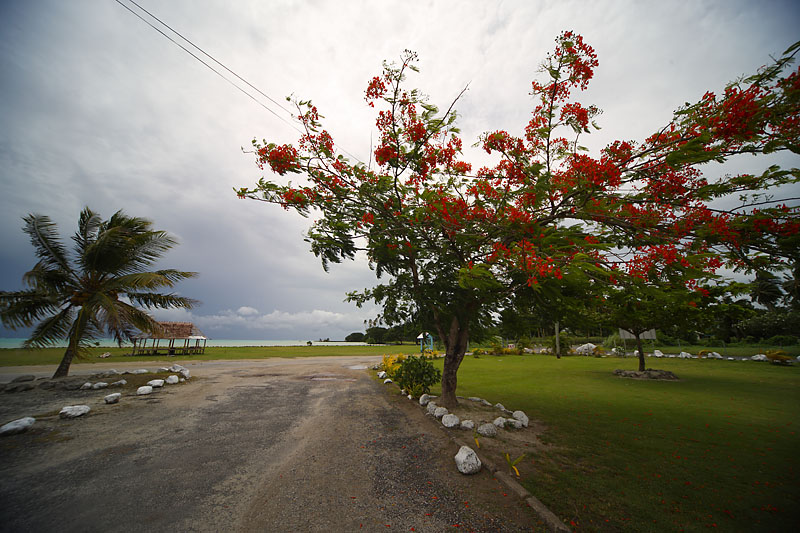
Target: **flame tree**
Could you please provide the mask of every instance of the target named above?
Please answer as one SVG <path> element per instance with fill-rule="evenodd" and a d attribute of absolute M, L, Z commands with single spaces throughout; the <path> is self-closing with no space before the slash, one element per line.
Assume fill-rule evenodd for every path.
<path fill-rule="evenodd" d="M 371 300 L 382 306 L 382 318 L 389 324 L 411 318 L 433 324 L 446 349 L 442 386 L 442 405 L 456 405 L 457 371 L 467 348 L 471 330 L 491 319 L 490 312 L 506 307 L 519 289 L 536 291 L 548 281 L 570 279 L 605 289 L 628 282 L 681 285 L 681 289 L 702 291 L 697 279 L 726 264 L 743 269 L 779 262 L 798 231 L 798 207 L 763 197 L 764 191 L 799 181 L 800 171 L 769 165 L 762 174 L 730 175 L 710 180 L 699 170 L 705 163 L 726 161 L 737 154 L 798 153 L 800 77 L 791 65 L 797 44 L 755 75 L 731 83 L 720 96 L 707 92 L 697 103 L 680 108 L 669 123 L 642 142 L 615 141 L 593 157 L 580 147 L 579 138 L 593 130 L 599 109 L 576 102 L 573 96 L 586 88 L 598 64 L 594 50 L 578 34 L 567 31 L 557 36 L 555 49 L 547 55 L 531 88 L 536 105 L 521 136 L 498 130 L 481 135 L 479 145 L 498 162 L 479 169 L 464 161 L 454 102 L 442 112 L 417 90 L 406 88 L 406 75 L 417 70 L 415 53 L 405 51 L 399 63 L 385 63 L 382 74 L 369 81 L 364 98 L 376 111 L 379 142 L 373 152 L 376 168 L 337 155 L 333 139 L 324 128 L 317 108 L 310 101 L 294 100 L 304 131 L 296 145 L 252 141 L 258 167 L 271 170 L 274 176 L 260 179 L 254 187 L 237 189 L 238 196 L 275 204 L 315 218 L 306 237 L 325 268 L 364 251 L 382 284 L 347 296 L 358 305 Z M 729 209 L 715 208 L 714 200 L 734 196 L 742 200 Z M 278 177 L 296 173 L 306 178 L 297 186 Z"/>

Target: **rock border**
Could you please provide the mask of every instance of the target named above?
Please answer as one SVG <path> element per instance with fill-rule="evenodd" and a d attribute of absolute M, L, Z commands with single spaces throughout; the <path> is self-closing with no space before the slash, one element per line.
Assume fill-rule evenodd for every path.
<path fill-rule="evenodd" d="M 497 479 L 504 483 L 506 487 L 524 501 L 538 516 L 545 524 L 548 530 L 560 533 L 571 533 L 571 529 L 554 513 L 534 495 L 491 461 L 474 450 L 457 436 L 453 434 L 437 419 L 436 427 L 460 450 L 465 447 L 473 451 L 482 465 Z M 414 402 L 432 416 L 436 410 L 434 402 L 429 401 L 436 398 L 428 395 L 422 395 L 427 397 L 428 402 Z M 487 401 L 473 396 L 464 400 L 479 402 L 489 406 L 493 405 Z M 500 403 L 494 405 L 503 415 L 511 413 Z M 514 421 L 523 422 L 514 416 Z M 388 379 L 383 384 L 392 383 Z M 514 414 L 520 413 L 525 414 L 517 410 Z M 434 409 L 429 408 L 433 403 Z M 495 429 L 494 425 L 490 424 Z"/>

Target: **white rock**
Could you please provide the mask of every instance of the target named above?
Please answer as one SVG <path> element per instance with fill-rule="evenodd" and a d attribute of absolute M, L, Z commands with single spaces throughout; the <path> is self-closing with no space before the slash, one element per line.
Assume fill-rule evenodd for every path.
<path fill-rule="evenodd" d="M 407 395 L 407 393 L 405 389 L 401 389 L 400 391 L 400 395 L 405 395 L 403 396 Z"/>
<path fill-rule="evenodd" d="M 165 383 L 168 384 L 175 384 L 179 383 L 179 379 L 177 375 L 171 375 L 166 378 Z"/>
<path fill-rule="evenodd" d="M 736 360 L 735 359 L 734 357 L 728 357 L 727 360 L 732 361 Z"/>
<path fill-rule="evenodd" d="M 491 403 L 484 399 L 485 400 L 481 400 L 481 404 L 487 406 L 491 406 Z"/>
<path fill-rule="evenodd" d="M 93 385 L 92 384 L 91 382 L 85 382 L 80 388 L 80 390 L 87 390 L 91 389 Z"/>
<path fill-rule="evenodd" d="M 479 402 L 479 403 L 483 401 L 481 398 L 477 397 L 469 397 L 468 400 L 471 401 L 475 402 Z"/>
<path fill-rule="evenodd" d="M 118 403 L 121 397 L 121 393 L 114 393 L 108 395 L 104 397 L 104 400 L 106 404 L 113 404 Z"/>
<path fill-rule="evenodd" d="M 493 425 L 499 428 L 504 428 L 506 423 L 506 418 L 502 417 L 498 417 L 493 421 Z"/>
<path fill-rule="evenodd" d="M 505 411 L 506 410 L 502 403 L 498 403 L 493 406 L 501 411 Z"/>
<path fill-rule="evenodd" d="M 490 423 L 485 423 L 478 427 L 476 431 L 481 435 L 487 437 L 495 437 L 497 434 L 497 427 Z"/>
<path fill-rule="evenodd" d="M 379 373 L 378 371 L 377 377 L 380 379 L 384 379 L 388 376 L 387 375 L 385 371 L 380 371 Z"/>
<path fill-rule="evenodd" d="M 481 468 L 481 462 L 476 453 L 470 448 L 466 446 L 462 446 L 454 458 L 459 472 L 469 475 L 479 472 Z"/>
<path fill-rule="evenodd" d="M 692 358 L 691 354 L 687 352 L 682 351 L 678 356 L 678 358 L 687 359 Z"/>
<path fill-rule="evenodd" d="M 516 429 L 521 429 L 524 427 L 522 422 L 520 420 L 512 419 L 506 419 L 506 424 L 510 425 Z"/>
<path fill-rule="evenodd" d="M 754 361 L 767 361 L 768 359 L 765 354 L 757 354 L 753 356 L 750 359 Z"/>
<path fill-rule="evenodd" d="M 32 426 L 36 419 L 32 417 L 25 417 L 5 424 L 0 428 L 0 436 L 6 436 L 21 433 L 28 430 Z"/>
<path fill-rule="evenodd" d="M 119 387 L 123 386 L 127 384 L 127 382 L 125 379 L 121 379 L 121 380 L 114 382 L 109 385 L 109 387 Z"/>
<path fill-rule="evenodd" d="M 159 369 L 159 372 L 162 373 L 171 372 L 171 369 L 166 367 L 163 367 Z"/>
<path fill-rule="evenodd" d="M 438 406 L 435 402 L 430 401 L 427 405 L 427 410 L 428 414 L 433 415 Z"/>
<path fill-rule="evenodd" d="M 165 380 L 161 379 L 155 379 L 148 382 L 147 381 L 147 385 L 152 387 L 155 388 L 160 388 L 164 386 Z"/>
<path fill-rule="evenodd" d="M 593 354 L 596 347 L 597 346 L 591 343 L 586 343 L 576 348 L 575 350 L 576 354 L 588 356 Z"/>
<path fill-rule="evenodd" d="M 413 400 L 414 399 L 412 395 L 410 394 L 408 396 L 407 394 L 407 398 L 410 400 Z"/>
<path fill-rule="evenodd" d="M 431 400 L 431 396 L 428 394 L 424 394 L 420 396 L 419 400 L 419 404 L 422 406 L 426 406 Z"/>
<path fill-rule="evenodd" d="M 513 419 L 520 421 L 524 427 L 528 427 L 529 423 L 529 419 L 523 411 L 519 410 L 514 412 L 512 415 Z"/>
<path fill-rule="evenodd" d="M 110 385 L 106 382 L 98 382 L 93 385 L 92 384 L 92 389 L 96 390 L 106 388 Z"/>
<path fill-rule="evenodd" d="M 180 378 L 179 382 L 180 381 L 182 383 L 186 381 L 186 379 L 184 378 Z"/>
<path fill-rule="evenodd" d="M 436 407 L 433 414 L 438 419 L 442 418 L 445 415 L 449 413 L 448 409 L 444 407 Z"/>
<path fill-rule="evenodd" d="M 461 428 L 466 430 L 470 430 L 474 429 L 475 425 L 473 421 L 471 420 L 465 420 L 461 421 L 460 426 Z"/>
<path fill-rule="evenodd" d="M 441 421 L 444 426 L 448 428 L 452 428 L 460 424 L 460 419 L 456 415 L 447 413 L 443 416 Z"/>
<path fill-rule="evenodd" d="M 82 416 L 86 414 L 92 409 L 87 405 L 77 405 L 73 406 L 66 406 L 62 408 L 59 414 L 61 418 L 74 418 Z"/>
<path fill-rule="evenodd" d="M 388 384 L 393 383 L 393 382 L 390 378 L 386 378 L 384 381 L 384 384 Z"/>
<path fill-rule="evenodd" d="M 661 358 L 665 356 L 664 355 L 661 351 L 656 349 L 653 353 L 653 356 L 657 358 Z"/>
<path fill-rule="evenodd" d="M 150 372 L 146 369 L 138 369 L 131 372 L 133 374 L 145 374 Z"/>
<path fill-rule="evenodd" d="M 153 387 L 148 385 L 146 386 L 142 386 L 137 389 L 137 395 L 147 395 L 152 393 L 153 391 Z"/>
<path fill-rule="evenodd" d="M 184 377 L 182 378 L 189 379 L 191 375 L 191 374 L 189 370 L 184 368 L 178 372 L 180 374 Z"/>

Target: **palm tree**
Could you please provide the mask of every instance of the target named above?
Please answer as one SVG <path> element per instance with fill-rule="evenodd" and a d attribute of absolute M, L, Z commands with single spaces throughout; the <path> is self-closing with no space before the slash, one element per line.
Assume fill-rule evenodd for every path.
<path fill-rule="evenodd" d="M 151 271 L 146 270 L 177 242 L 165 232 L 153 230 L 149 220 L 127 216 L 120 210 L 106 221 L 87 207 L 81 212 L 77 232 L 72 238 L 75 244 L 71 258 L 59 237 L 55 223 L 47 216 L 31 214 L 25 217 L 23 230 L 29 235 L 39 261 L 22 279 L 30 289 L 17 291 L 0 291 L 0 320 L 4 326 L 12 328 L 37 326 L 23 345 L 24 349 L 45 347 L 65 338 L 68 342 L 66 350 L 53 378 L 66 376 L 73 358 L 82 355 L 93 340 L 108 334 L 119 343 L 131 339 L 137 330 L 150 333 L 158 332 L 158 323 L 144 310 L 155 308 L 191 308 L 197 301 L 170 293 L 159 293 L 158 289 L 172 286 L 180 280 L 196 276 L 195 272 L 184 272 L 171 269 Z"/>

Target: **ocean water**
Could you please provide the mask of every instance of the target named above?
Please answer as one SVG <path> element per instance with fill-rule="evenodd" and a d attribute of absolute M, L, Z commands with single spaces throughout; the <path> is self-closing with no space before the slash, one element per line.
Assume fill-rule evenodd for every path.
<path fill-rule="evenodd" d="M 296 340 L 251 340 L 229 339 L 215 339 L 206 341 L 206 347 L 252 347 L 281 346 L 285 347 L 292 346 L 306 346 L 308 341 Z M 362 342 L 322 341 L 316 341 L 312 340 L 312 345 L 319 346 L 362 346 L 367 344 Z M 21 338 L 0 338 L 0 349 L 5 348 L 20 348 L 25 339 Z M 117 343 L 111 339 L 103 339 L 99 341 L 99 347 L 116 347 Z M 66 341 L 53 345 L 56 347 L 66 347 Z M 123 347 L 133 345 L 130 343 L 123 343 Z M 194 341 L 190 341 L 190 345 L 194 346 Z M 165 341 L 162 340 L 161 344 L 164 345 Z"/>

